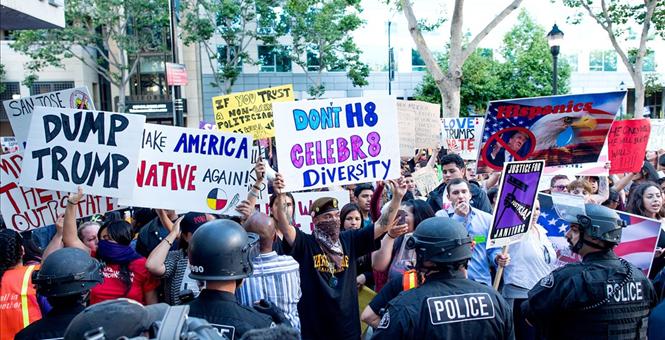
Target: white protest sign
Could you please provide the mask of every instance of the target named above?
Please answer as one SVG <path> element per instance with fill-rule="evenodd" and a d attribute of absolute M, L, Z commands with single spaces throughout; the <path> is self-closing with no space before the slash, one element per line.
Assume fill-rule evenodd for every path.
<path fill-rule="evenodd" d="M 646 150 L 649 151 L 657 151 L 661 149 L 665 149 L 665 119 L 650 119 L 651 129 L 649 139 Z"/>
<path fill-rule="evenodd" d="M 252 141 L 251 136 L 213 130 L 207 130 L 150 124 L 146 124 L 137 172 L 134 178 L 135 184 L 133 195 L 119 201 L 121 205 L 171 209 L 195 212 L 236 215 L 235 206 L 247 197 L 247 184 L 251 174 Z"/>
<path fill-rule="evenodd" d="M 330 186 L 368 182 L 398 178 L 400 173 L 399 139 L 397 125 L 397 112 L 395 98 L 387 96 L 351 98 L 272 103 L 275 122 L 277 153 L 279 171 L 284 177 L 287 191 L 321 188 Z"/>
<path fill-rule="evenodd" d="M 424 168 L 419 169 L 412 173 L 413 179 L 417 187 L 421 194 L 426 195 L 430 192 L 434 190 L 440 183 L 438 179 L 437 173 L 435 169 L 429 166 Z"/>
<path fill-rule="evenodd" d="M 398 113 L 398 128 L 399 140 L 400 156 L 405 157 L 414 157 L 416 147 L 415 126 L 415 111 L 409 108 L 405 105 L 405 101 L 397 101 Z"/>
<path fill-rule="evenodd" d="M 484 122 L 484 118 L 476 117 L 467 117 L 465 118 L 444 118 L 442 121 L 442 140 L 441 144 L 447 149 L 456 152 L 465 160 L 476 160 L 481 136 L 482 138 L 482 130 Z"/>
<path fill-rule="evenodd" d="M 294 208 L 294 226 L 301 229 L 304 232 L 310 234 L 314 227 L 312 221 L 309 211 L 310 206 L 316 199 L 324 197 L 331 197 L 337 199 L 339 211 L 344 206 L 350 202 L 349 192 L 345 191 L 317 191 L 315 192 L 294 192 L 292 193 L 295 203 Z M 269 199 L 261 199 L 257 204 L 257 210 L 269 215 L 270 213 Z"/>
<path fill-rule="evenodd" d="M 21 232 L 49 225 L 54 224 L 59 214 L 64 214 L 67 203 L 68 193 L 48 190 L 23 187 L 18 184 L 23 157 L 20 153 L 0 155 L 0 184 L 0 212 L 8 228 Z M 87 217 L 96 214 L 102 214 L 112 210 L 118 209 L 117 199 L 105 197 L 85 195 L 76 210 L 77 218 Z"/>
<path fill-rule="evenodd" d="M 413 157 L 415 149 L 420 148 L 437 148 L 440 144 L 441 127 L 440 110 L 440 105 L 419 101 L 407 101 L 397 100 L 399 134 L 400 140 L 400 156 Z"/>
<path fill-rule="evenodd" d="M 60 91 L 56 91 L 22 98 L 15 100 L 14 99 L 2 101 L 13 131 L 19 145 L 22 150 L 27 139 L 31 120 L 31 114 L 36 106 L 60 108 L 66 108 L 90 110 L 95 110 L 91 96 L 86 87 L 80 87 Z"/>
<path fill-rule="evenodd" d="M 76 192 L 78 186 L 82 187 L 84 193 L 112 197 L 124 197 L 131 196 L 136 178 L 136 172 L 143 128 L 146 117 L 142 115 L 97 111 L 40 107 L 34 107 L 30 132 L 28 137 L 20 180 L 21 186 L 71 192 Z"/>

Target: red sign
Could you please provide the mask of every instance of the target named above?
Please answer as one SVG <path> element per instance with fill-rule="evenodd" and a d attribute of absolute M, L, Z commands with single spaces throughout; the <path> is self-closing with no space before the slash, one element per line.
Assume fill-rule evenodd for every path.
<path fill-rule="evenodd" d="M 179 86 L 186 85 L 188 81 L 186 69 L 184 64 L 166 63 L 166 67 L 167 85 L 170 86 Z"/>
<path fill-rule="evenodd" d="M 607 138 L 609 159 L 611 163 L 610 174 L 624 173 L 629 172 L 639 172 L 643 164 L 645 158 L 646 148 L 649 138 L 650 132 L 650 123 L 649 119 L 635 119 L 631 120 L 615 121 L 612 125 Z"/>

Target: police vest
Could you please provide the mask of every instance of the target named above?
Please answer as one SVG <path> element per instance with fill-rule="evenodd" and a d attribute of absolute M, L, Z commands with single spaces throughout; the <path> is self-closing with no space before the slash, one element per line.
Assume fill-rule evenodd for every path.
<path fill-rule="evenodd" d="M 31 265 L 29 266 L 22 266 L 6 271 L 2 277 L 0 289 L 0 325 L 0 339 L 13 339 L 16 334 L 31 323 L 42 318 L 42 314 L 37 301 L 37 295 L 31 279 L 32 274 L 34 270 L 39 268 L 39 266 Z"/>

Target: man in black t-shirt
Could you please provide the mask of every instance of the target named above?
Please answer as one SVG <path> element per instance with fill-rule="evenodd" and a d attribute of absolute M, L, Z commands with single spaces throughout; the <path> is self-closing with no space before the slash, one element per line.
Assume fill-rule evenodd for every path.
<path fill-rule="evenodd" d="M 300 265 L 302 297 L 298 305 L 303 339 L 357 339 L 361 336 L 359 316 L 356 264 L 356 259 L 375 250 L 380 246 L 375 240 L 389 230 L 390 222 L 395 219 L 401 199 L 406 191 L 406 184 L 400 180 L 391 182 L 394 194 L 387 213 L 374 225 L 356 230 L 340 231 L 339 207 L 336 199 L 327 197 L 321 198 L 312 203 L 310 210 L 315 228 L 311 235 L 305 233 L 291 225 L 287 219 L 284 193 L 277 198 L 277 208 L 273 213 L 278 222 L 278 227 L 282 232 L 285 240 L 292 249 L 291 255 Z M 281 193 L 284 186 L 283 176 L 277 174 L 274 184 L 276 191 Z"/>

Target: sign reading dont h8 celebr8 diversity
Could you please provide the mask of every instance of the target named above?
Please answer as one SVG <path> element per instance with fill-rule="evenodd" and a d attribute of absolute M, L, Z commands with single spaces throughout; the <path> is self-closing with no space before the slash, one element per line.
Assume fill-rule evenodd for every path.
<path fill-rule="evenodd" d="M 338 185 L 393 179 L 400 176 L 399 139 L 397 127 L 396 99 L 386 96 L 349 98 L 292 102 L 273 103 L 279 172 L 284 175 L 287 191 L 319 188 Z"/>

